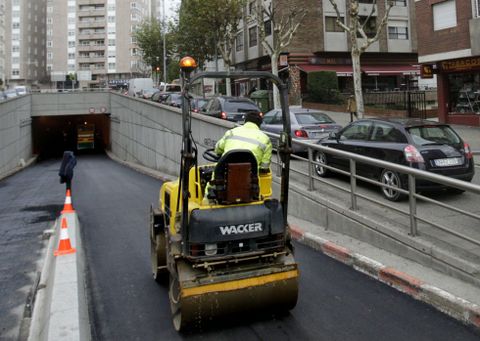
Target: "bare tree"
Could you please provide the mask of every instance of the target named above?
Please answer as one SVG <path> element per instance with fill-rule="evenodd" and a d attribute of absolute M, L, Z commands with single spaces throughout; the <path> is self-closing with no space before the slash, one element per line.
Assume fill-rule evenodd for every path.
<path fill-rule="evenodd" d="M 361 54 L 365 52 L 374 42 L 378 41 L 380 33 L 387 23 L 390 11 L 393 5 L 393 0 L 387 0 L 385 12 L 380 22 L 375 30 L 370 31 L 368 30 L 373 20 L 376 20 L 376 15 L 377 1 L 375 0 L 371 3 L 371 9 L 367 17 L 359 15 L 359 0 L 345 0 L 345 16 L 348 20 L 344 22 L 336 0 L 329 0 L 336 12 L 337 16 L 336 23 L 347 32 L 350 39 L 351 47 L 351 54 L 353 70 L 354 86 L 355 97 L 359 118 L 363 118 L 364 114 L 364 106 L 362 88 L 360 59 Z"/>
<path fill-rule="evenodd" d="M 246 0 L 216 0 L 221 3 L 217 6 L 217 12 L 215 18 L 222 18 L 217 21 L 217 24 L 215 28 L 216 33 L 216 41 L 218 49 L 222 57 L 226 70 L 228 71 L 233 63 L 232 57 L 239 25 L 242 15 L 242 8 L 245 6 Z M 231 96 L 230 78 L 226 78 L 226 95 Z"/>
<path fill-rule="evenodd" d="M 277 1 L 272 5 L 273 0 L 258 0 L 253 14 L 257 24 L 260 40 L 265 51 L 270 57 L 271 61 L 272 73 L 278 76 L 278 60 L 281 52 L 284 52 L 286 48 L 290 45 L 294 35 L 307 13 L 306 9 L 291 1 L 281 4 Z M 280 108 L 280 102 L 278 89 L 274 86 L 273 93 L 274 108 Z M 265 25 L 270 23 L 273 35 L 271 41 L 266 34 Z"/>

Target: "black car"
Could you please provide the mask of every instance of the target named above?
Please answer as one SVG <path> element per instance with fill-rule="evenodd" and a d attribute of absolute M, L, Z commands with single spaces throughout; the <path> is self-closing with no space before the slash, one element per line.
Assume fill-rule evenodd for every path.
<path fill-rule="evenodd" d="M 336 149 L 407 166 L 466 181 L 471 181 L 474 175 L 474 164 L 471 149 L 449 125 L 420 119 L 363 119 L 350 124 L 338 132 L 334 132 L 317 143 L 321 145 Z M 365 164 L 357 164 L 357 174 L 378 180 L 383 183 L 392 186 L 407 189 L 408 176 L 394 171 Z M 315 161 L 349 171 L 349 160 L 330 154 L 317 151 L 315 155 Z M 444 188 L 445 186 L 417 178 L 416 187 L 418 191 Z M 382 193 L 388 200 L 395 201 L 402 199 L 404 195 L 398 191 L 382 186 Z M 319 165 L 315 165 L 316 173 L 322 177 L 328 176 L 332 171 Z"/>
<path fill-rule="evenodd" d="M 231 121 L 240 123 L 244 122 L 245 114 L 252 111 L 261 112 L 258 106 L 251 100 L 247 98 L 241 97 L 223 96 L 211 97 L 208 102 L 203 106 L 200 112 L 206 115 Z"/>

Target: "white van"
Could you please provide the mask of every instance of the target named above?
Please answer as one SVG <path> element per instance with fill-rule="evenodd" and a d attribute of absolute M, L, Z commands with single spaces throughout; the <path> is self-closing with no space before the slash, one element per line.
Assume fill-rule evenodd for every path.
<path fill-rule="evenodd" d="M 15 88 L 14 88 L 18 96 L 25 95 L 28 93 L 28 88 L 25 86 L 15 86 Z"/>
<path fill-rule="evenodd" d="M 133 78 L 135 79 L 130 79 L 128 85 L 128 94 L 129 96 L 138 97 L 140 94 L 141 90 L 154 87 L 152 78 Z"/>

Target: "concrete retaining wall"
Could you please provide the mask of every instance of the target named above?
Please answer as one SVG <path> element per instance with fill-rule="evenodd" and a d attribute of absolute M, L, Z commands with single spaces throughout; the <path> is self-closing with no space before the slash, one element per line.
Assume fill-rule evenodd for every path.
<path fill-rule="evenodd" d="M 44 93 L 35 93 L 31 95 L 32 99 L 31 113 L 31 117 L 40 116 L 79 115 L 79 114 L 100 113 L 110 113 L 110 99 L 109 92 L 97 91 L 99 92 Z"/>
<path fill-rule="evenodd" d="M 128 162 L 132 162 L 173 175 L 178 174 L 180 165 L 182 138 L 181 110 L 149 101 L 129 97 L 118 94 L 111 93 L 111 108 L 112 112 L 111 121 L 111 151 L 117 157 Z M 192 133 L 200 154 L 207 148 L 213 147 L 216 141 L 223 136 L 224 132 L 234 126 L 231 122 L 217 120 L 201 115 L 193 114 L 192 123 Z M 204 163 L 203 157 L 199 156 L 199 162 Z"/>
<path fill-rule="evenodd" d="M 32 158 L 32 143 L 31 120 L 30 114 L 31 112 L 31 96 L 27 95 L 20 97 L 14 98 L 0 103 L 0 179 L 14 172 L 25 165 L 28 160 Z"/>

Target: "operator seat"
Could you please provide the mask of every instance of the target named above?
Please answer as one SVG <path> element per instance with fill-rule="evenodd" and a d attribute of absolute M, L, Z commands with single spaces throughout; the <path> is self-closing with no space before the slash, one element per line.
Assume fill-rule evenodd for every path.
<path fill-rule="evenodd" d="M 211 200 L 216 200 L 218 204 L 225 205 L 241 203 L 248 203 L 254 201 L 259 200 L 259 190 L 258 167 L 256 159 L 252 152 L 248 150 L 232 150 L 222 155 L 215 168 L 214 173 L 214 178 L 210 181 L 210 185 L 208 189 L 207 198 Z"/>

